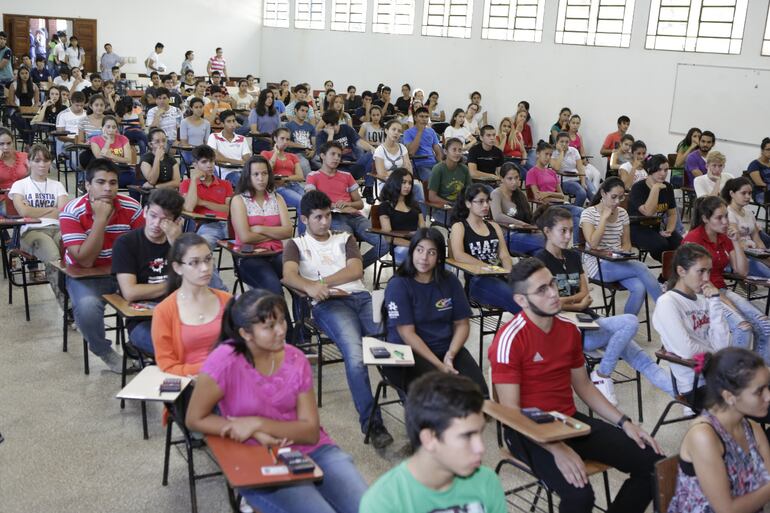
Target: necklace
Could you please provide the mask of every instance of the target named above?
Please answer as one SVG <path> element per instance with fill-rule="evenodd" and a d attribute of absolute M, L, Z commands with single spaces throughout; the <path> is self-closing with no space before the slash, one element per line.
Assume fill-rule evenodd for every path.
<path fill-rule="evenodd" d="M 185 301 L 188 299 L 184 293 L 180 290 L 179 294 L 182 300 Z M 204 315 L 201 311 L 199 314 L 198 312 L 198 321 L 201 322 L 204 320 Z"/>

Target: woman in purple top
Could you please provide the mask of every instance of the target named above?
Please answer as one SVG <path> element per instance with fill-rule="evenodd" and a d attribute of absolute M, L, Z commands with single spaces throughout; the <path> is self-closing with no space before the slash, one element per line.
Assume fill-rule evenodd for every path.
<path fill-rule="evenodd" d="M 368 487 L 353 463 L 351 456 L 341 450 L 321 428 L 312 383 L 312 372 L 309 362 L 301 351 L 285 343 L 288 314 L 286 303 L 281 297 L 261 289 L 252 289 L 229 302 L 223 315 L 221 339 L 201 368 L 188 410 L 186 421 L 189 428 L 203 433 L 227 437 L 248 444 L 288 446 L 311 457 L 324 473 L 323 481 L 292 486 L 237 490 L 252 507 L 264 513 L 298 513 L 310 511 L 322 513 L 358 513 L 360 499 Z M 219 413 L 214 412 L 215 405 L 219 407 Z"/>

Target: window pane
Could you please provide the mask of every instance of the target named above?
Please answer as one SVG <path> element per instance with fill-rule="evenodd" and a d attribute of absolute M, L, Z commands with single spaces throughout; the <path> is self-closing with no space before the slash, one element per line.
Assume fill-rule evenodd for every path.
<path fill-rule="evenodd" d="M 325 24 L 325 0 L 295 0 L 295 28 L 302 28 L 322 30 Z"/>
<path fill-rule="evenodd" d="M 413 31 L 413 24 L 415 7 L 414 0 L 374 0 L 374 13 L 372 27 L 373 32 L 391 34 L 411 34 Z"/>
<path fill-rule="evenodd" d="M 425 0 L 424 6 L 422 34 L 427 35 L 445 37 L 470 38 L 471 33 L 472 15 L 473 9 L 472 0 Z"/>
<path fill-rule="evenodd" d="M 630 46 L 630 38 L 634 5 L 634 0 L 560 0 L 559 4 L 556 31 L 556 43 L 568 44 L 626 47 Z"/>
<path fill-rule="evenodd" d="M 288 0 L 265 0 L 264 5 L 263 22 L 265 26 L 285 28 L 289 28 L 289 4 Z"/>
<path fill-rule="evenodd" d="M 538 42 L 541 42 L 541 32 L 543 21 L 543 12 L 545 0 L 485 0 L 482 27 L 482 39 L 493 39 Z M 493 31 L 485 30 L 489 28 L 504 28 L 507 30 Z"/>

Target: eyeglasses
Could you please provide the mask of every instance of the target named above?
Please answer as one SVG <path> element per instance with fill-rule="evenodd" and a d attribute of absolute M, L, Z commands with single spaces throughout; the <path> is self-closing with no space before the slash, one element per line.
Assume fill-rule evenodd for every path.
<path fill-rule="evenodd" d="M 203 264 L 207 267 L 212 265 L 214 258 L 212 253 L 201 259 L 195 258 L 190 260 L 187 262 L 182 261 L 181 263 L 188 266 L 192 268 L 196 268 Z"/>
<path fill-rule="evenodd" d="M 535 291 L 523 294 L 527 296 L 532 295 L 542 297 L 546 296 L 549 291 L 554 290 L 558 290 L 557 283 L 556 279 L 554 277 L 549 283 L 538 287 Z"/>

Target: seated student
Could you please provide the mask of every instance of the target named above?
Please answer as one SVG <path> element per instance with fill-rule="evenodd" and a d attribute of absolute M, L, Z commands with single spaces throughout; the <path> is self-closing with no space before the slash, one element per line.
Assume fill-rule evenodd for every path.
<path fill-rule="evenodd" d="M 500 172 L 501 180 L 500 184 L 490 195 L 490 205 L 492 220 L 499 224 L 512 228 L 532 223 L 533 218 L 529 203 L 525 194 L 521 189 L 521 181 L 518 169 L 513 162 L 506 162 L 502 167 Z M 506 235 L 510 252 L 519 254 L 523 253 L 530 254 L 543 248 L 545 244 L 543 234 L 524 231 L 509 231 Z"/>
<path fill-rule="evenodd" d="M 216 216 L 218 220 L 201 224 L 196 232 L 207 240 L 211 249 L 215 247 L 218 240 L 227 239 L 227 222 L 223 220 L 229 211 L 230 199 L 234 192 L 230 181 L 218 179 L 214 173 L 215 152 L 210 146 L 202 145 L 192 149 L 193 167 L 190 173 L 190 178 L 183 180 L 178 190 L 185 198 L 184 210 L 198 214 Z"/>
<path fill-rule="evenodd" d="M 104 95 L 103 80 L 99 73 L 93 73 L 89 77 L 90 83 L 91 84 L 83 88 L 83 92 L 86 96 L 87 99 L 96 94 Z"/>
<path fill-rule="evenodd" d="M 457 277 L 445 268 L 446 249 L 443 235 L 435 228 L 420 228 L 414 235 L 409 244 L 407 257 L 386 287 L 383 306 L 383 314 L 387 313 L 387 338 L 389 342 L 408 345 L 413 349 L 415 365 L 411 367 L 384 369 L 386 374 L 401 392 L 406 393 L 413 381 L 421 375 L 437 370 L 446 373 L 467 375 L 488 396 L 486 385 L 482 370 L 465 347 L 469 335 L 471 310 L 462 285 Z"/>
<path fill-rule="evenodd" d="M 40 86 L 41 83 L 45 83 L 49 88 L 52 84 L 52 79 L 51 75 L 49 71 L 46 67 L 46 58 L 42 55 L 38 55 L 35 60 L 35 67 L 31 70 L 30 74 L 34 84 Z"/>
<path fill-rule="evenodd" d="M 295 85 L 294 92 L 293 101 L 286 105 L 285 115 L 290 121 L 294 120 L 297 121 L 295 118 L 296 109 L 301 102 L 305 102 L 307 105 L 306 121 L 310 124 L 315 126 L 317 116 L 307 97 L 308 89 L 304 84 Z"/>
<path fill-rule="evenodd" d="M 491 368 L 493 386 L 502 405 L 511 408 L 537 407 L 546 412 L 553 409 L 591 427 L 590 435 L 547 444 L 537 444 L 504 426 L 504 436 L 507 447 L 513 455 L 531 462 L 534 471 L 560 498 L 559 512 L 592 512 L 595 494 L 586 474 L 584 459 L 588 459 L 607 464 L 629 476 L 607 510 L 611 512 L 643 513 L 652 500 L 653 469 L 655 461 L 661 458 L 661 450 L 654 439 L 609 402 L 593 385 L 586 371 L 580 332 L 574 324 L 557 316 L 562 309 L 556 279 L 540 260 L 530 257 L 514 266 L 509 277 L 515 301 L 524 309 L 498 331 L 488 352 Z M 594 418 L 577 411 L 572 394 L 577 394 L 588 407 L 606 420 Z"/>
<path fill-rule="evenodd" d="M 304 175 L 307 176 L 311 171 L 310 160 L 315 156 L 316 130 L 314 126 L 306 120 L 309 109 L 307 102 L 302 101 L 297 103 L 294 109 L 294 117 L 285 126 L 290 132 L 291 138 L 286 151 L 297 156 Z"/>
<path fill-rule="evenodd" d="M 361 98 L 361 105 L 355 109 L 353 116 L 356 124 L 361 124 L 371 120 L 371 110 L 374 106 L 374 96 L 372 92 L 367 90 L 362 93 Z"/>
<path fill-rule="evenodd" d="M 589 174 L 588 166 L 584 165 L 579 153 L 574 147 L 569 146 L 569 134 L 566 132 L 560 132 L 553 152 L 549 167 L 555 171 L 565 173 L 573 173 L 577 176 L 559 177 L 563 191 L 575 197 L 575 205 L 583 207 L 588 196 L 593 196 L 598 188 L 598 172 L 589 180 L 588 174 Z"/>
<path fill-rule="evenodd" d="M 263 290 L 250 290 L 238 298 L 229 301 L 224 313 L 219 340 L 201 368 L 189 405 L 186 422 L 190 429 L 206 434 L 223 436 L 249 445 L 276 446 L 288 445 L 313 459 L 324 473 L 323 481 L 286 486 L 236 489 L 246 503 L 264 513 L 300 513 L 308 511 L 323 513 L 358 513 L 359 504 L 367 485 L 348 455 L 339 448 L 320 425 L 313 387 L 313 375 L 310 364 L 302 351 L 285 343 L 289 323 L 287 306 L 282 297 Z"/>
<path fill-rule="evenodd" d="M 338 116 L 338 120 L 340 124 L 346 124 L 352 126 L 353 124 L 351 116 L 344 110 L 344 97 L 340 95 L 336 95 L 330 103 L 330 107 L 325 110 L 334 110 Z M 365 139 L 369 142 L 374 146 L 375 146 L 377 134 L 376 130 L 370 134 L 373 140 Z M 324 123 L 322 120 L 317 127 L 319 131 L 324 127 Z"/>
<path fill-rule="evenodd" d="M 256 251 L 263 250 L 277 253 L 270 257 L 241 258 L 238 263 L 240 275 L 245 283 L 253 288 L 263 288 L 279 295 L 283 294 L 281 283 L 283 240 L 292 237 L 293 227 L 285 201 L 275 190 L 275 184 L 272 166 L 264 156 L 252 156 L 245 165 L 231 202 L 230 216 L 236 238 L 236 243 L 253 245 Z"/>
<path fill-rule="evenodd" d="M 217 71 L 214 71 L 210 76 L 210 83 L 211 84 L 207 85 L 206 94 L 208 96 L 213 96 L 214 88 L 219 88 L 222 96 L 222 100 L 228 103 L 230 109 L 233 106 L 230 102 L 229 92 L 225 84 L 223 83 L 221 74 Z"/>
<path fill-rule="evenodd" d="M 713 355 L 706 354 L 704 367 L 706 409 L 692 424 L 682 441 L 675 492 L 669 505 L 669 511 L 685 511 L 699 513 L 730 511 L 761 511 L 770 500 L 770 447 L 762 425 L 751 419 L 766 418 L 768 413 L 770 373 L 761 358 L 748 350 L 737 348 L 726 348 Z"/>
<path fill-rule="evenodd" d="M 406 168 L 397 168 L 390 175 L 384 185 L 380 194 L 379 219 L 382 231 L 406 231 L 413 232 L 425 225 L 425 221 L 414 198 L 414 177 Z M 395 266 L 399 266 L 406 256 L 409 240 L 395 237 L 391 241 L 394 246 Z"/>
<path fill-rule="evenodd" d="M 508 510 L 499 478 L 492 470 L 480 465 L 485 450 L 482 436 L 485 420 L 482 412 L 483 397 L 475 384 L 465 377 L 431 371 L 413 383 L 405 405 L 405 422 L 409 439 L 414 452 L 409 458 L 380 477 L 364 495 L 360 512 L 374 513 L 474 512 L 503 513 Z"/>
<path fill-rule="evenodd" d="M 465 151 L 474 146 L 477 142 L 476 138 L 471 133 L 469 128 L 465 126 L 465 112 L 462 108 L 457 108 L 450 119 L 449 126 L 447 126 L 442 136 L 444 140 L 448 140 L 450 138 L 459 138 L 463 143 L 463 150 Z"/>
<path fill-rule="evenodd" d="M 56 128 L 57 132 L 66 131 L 70 135 L 64 136 L 57 136 L 56 153 L 61 155 L 64 151 L 63 148 L 66 143 L 76 143 L 77 141 L 80 123 L 87 115 L 84 109 L 85 97 L 81 92 L 76 92 L 71 94 L 70 99 L 70 107 L 59 113 L 56 119 Z"/>
<path fill-rule="evenodd" d="M 764 189 L 770 181 L 770 137 L 766 137 L 762 140 L 761 147 L 761 152 L 759 157 L 751 162 L 747 168 L 753 181 L 757 186 L 757 190 L 754 194 L 755 202 L 762 204 L 765 202 L 765 193 Z"/>
<path fill-rule="evenodd" d="M 647 176 L 645 169 L 645 163 L 647 155 L 647 148 L 645 143 L 640 140 L 635 140 L 631 147 L 631 160 L 621 165 L 618 169 L 618 176 L 624 183 L 626 190 L 631 190 L 632 186 L 636 183 L 644 180 Z"/>
<path fill-rule="evenodd" d="M 409 173 L 414 174 L 412 163 L 405 145 L 400 142 L 403 130 L 403 124 L 397 119 L 393 119 L 386 124 L 385 129 L 385 137 L 382 143 L 374 151 L 373 156 L 375 171 L 378 176 L 382 180 L 386 180 L 391 172 L 399 168 L 405 168 Z M 419 191 L 422 192 L 421 186 Z"/>
<path fill-rule="evenodd" d="M 179 143 L 183 145 L 196 146 L 206 144 L 211 133 L 211 125 L 209 121 L 203 117 L 204 101 L 198 98 L 194 98 L 189 104 L 191 114 L 181 121 Z M 180 152 L 186 168 L 189 168 L 192 162 L 190 151 L 184 150 Z"/>
<path fill-rule="evenodd" d="M 186 102 L 187 106 L 190 107 L 192 100 L 197 99 L 195 98 L 202 100 L 204 103 L 204 107 L 210 103 L 211 99 L 206 96 L 206 82 L 203 80 L 196 80 L 193 92 L 187 97 Z"/>
<path fill-rule="evenodd" d="M 368 142 L 372 147 L 376 148 L 382 144 L 386 137 L 385 129 L 382 124 L 382 109 L 378 106 L 373 106 L 370 112 L 370 121 L 364 122 L 359 129 L 358 136 Z M 319 123 L 319 129 L 322 128 Z"/>
<path fill-rule="evenodd" d="M 161 371 L 182 376 L 197 376 L 212 347 L 219 338 L 225 306 L 232 297 L 228 292 L 211 288 L 210 284 L 214 271 L 214 257 L 205 239 L 194 233 L 184 233 L 177 237 L 168 254 L 167 262 L 171 265 L 168 271 L 166 297 L 154 309 L 152 318 L 151 335 L 156 362 Z"/>
<path fill-rule="evenodd" d="M 674 168 L 680 169 L 684 168 L 686 160 L 690 155 L 693 152 L 699 149 L 699 141 L 702 131 L 696 127 L 691 127 L 688 131 L 684 139 L 678 143 L 676 150 L 677 154 L 675 162 Z"/>
<path fill-rule="evenodd" d="M 29 166 L 27 153 L 17 151 L 15 140 L 11 131 L 4 127 L 0 127 L 0 189 L 7 191 L 17 181 L 22 179 L 27 176 Z M 0 192 L 0 214 L 6 215 L 6 208 L 5 203 L 7 196 L 7 192 Z"/>
<path fill-rule="evenodd" d="M 704 131 L 701 135 L 698 141 L 698 151 L 693 151 L 689 153 L 685 161 L 684 166 L 685 173 L 684 178 L 684 186 L 692 186 L 696 177 L 703 175 L 707 172 L 707 166 L 706 159 L 709 153 L 712 149 L 715 143 L 715 135 L 710 131 Z"/>
<path fill-rule="evenodd" d="M 597 389 L 616 407 L 618 402 L 614 393 L 614 384 L 611 376 L 620 358 L 642 374 L 655 386 L 669 395 L 674 396 L 669 373 L 658 366 L 634 340 L 638 327 L 638 321 L 635 315 L 624 314 L 615 316 L 594 318 L 600 329 L 584 331 L 583 350 L 588 352 L 604 348 L 604 353 L 600 363 L 589 376 Z M 570 249 L 572 237 L 572 226 L 571 213 L 562 207 L 554 206 L 546 209 L 536 222 L 546 237 L 546 247 L 534 255 L 543 262 L 555 278 L 559 293 L 562 310 L 585 313 L 594 316 L 589 308 L 593 302 L 579 253 Z"/>
<path fill-rule="evenodd" d="M 150 128 L 160 128 L 166 133 L 167 141 L 172 145 L 177 139 L 177 132 L 182 116 L 182 111 L 176 107 L 169 106 L 169 91 L 162 87 L 157 90 L 156 102 L 156 106 L 150 109 L 147 114 L 147 126 Z"/>
<path fill-rule="evenodd" d="M 495 266 L 510 270 L 512 262 L 502 231 L 496 223 L 485 221 L 489 214 L 489 194 L 484 184 L 473 184 L 459 194 L 456 201 L 453 213 L 455 221 L 450 230 L 450 244 L 452 257 L 459 262 L 472 265 Z M 505 280 L 495 276 L 467 276 L 469 283 L 468 292 L 469 298 L 481 304 L 500 308 L 508 312 L 515 313 L 521 310 L 512 298 L 509 287 Z"/>
<path fill-rule="evenodd" d="M 611 154 L 609 164 L 609 169 L 612 171 L 611 176 L 617 176 L 617 173 L 620 166 L 632 160 L 632 147 L 635 140 L 633 136 L 629 134 L 624 134 L 621 138 L 619 145 Z"/>
<path fill-rule="evenodd" d="M 403 143 L 405 144 L 417 170 L 416 174 L 419 179 L 423 181 L 428 181 L 431 175 L 431 171 L 436 164 L 443 159 L 443 153 L 438 136 L 434 130 L 428 126 L 430 117 L 427 107 L 419 107 L 413 112 L 414 120 L 414 126 L 406 130 L 403 137 Z"/>
<path fill-rule="evenodd" d="M 375 100 L 373 105 L 380 107 L 382 111 L 383 116 L 387 117 L 391 117 L 396 115 L 396 110 L 393 104 L 390 103 L 391 95 L 391 89 L 389 86 L 385 86 L 381 89 L 379 99 Z"/>
<path fill-rule="evenodd" d="M 169 91 L 169 105 L 177 108 L 184 113 L 184 101 L 181 96 L 174 88 L 174 78 L 170 75 L 164 75 L 162 78 L 163 87 Z"/>
<path fill-rule="evenodd" d="M 460 192 L 472 184 L 470 172 L 467 166 L 462 162 L 463 156 L 462 141 L 453 137 L 446 142 L 446 159 L 436 164 L 431 171 L 429 183 L 428 200 L 435 203 L 442 203 L 446 205 L 450 205 L 455 202 Z"/>
<path fill-rule="evenodd" d="M 725 268 L 729 267 L 736 274 L 744 276 L 748 273 L 748 260 L 741 244 L 737 243 L 740 236 L 738 231 L 729 227 L 727 206 L 723 199 L 717 196 L 704 196 L 696 199 L 693 209 L 691 228 L 684 238 L 684 242 L 690 242 L 699 244 L 708 250 L 712 257 L 712 266 L 710 274 L 710 282 L 720 290 L 720 294 L 726 308 L 725 316 L 731 331 L 734 344 L 740 347 L 750 348 L 752 332 L 754 337 L 754 350 L 762 356 L 766 361 L 770 361 L 770 347 L 768 343 L 770 336 L 770 319 L 759 311 L 750 301 L 727 288 L 724 278 Z"/>
<path fill-rule="evenodd" d="M 72 75 L 71 69 L 65 63 L 59 67 L 58 71 L 58 75 L 54 78 L 53 83 L 56 86 L 64 86 L 69 91 L 71 90 L 74 84 L 74 79 Z"/>
<path fill-rule="evenodd" d="M 480 134 L 479 133 L 478 117 L 480 106 L 474 103 L 470 103 L 467 107 L 465 111 L 465 121 L 464 126 L 467 127 L 470 132 L 474 137 L 479 138 Z"/>
<path fill-rule="evenodd" d="M 118 132 L 118 122 L 116 118 L 110 115 L 102 117 L 102 125 L 100 134 L 92 136 L 89 140 L 93 156 L 97 158 L 106 158 L 121 166 L 121 173 L 119 179 L 119 186 L 124 187 L 129 184 L 134 184 L 135 172 L 133 165 L 136 160 L 133 149 L 128 138 Z"/>
<path fill-rule="evenodd" d="M 536 164 L 528 171 L 526 176 L 525 187 L 530 190 L 533 198 L 539 202 L 549 204 L 561 204 L 572 213 L 574 224 L 574 240 L 576 244 L 579 239 L 578 231 L 581 217 L 583 210 L 582 206 L 576 205 L 566 202 L 568 198 L 562 191 L 558 175 L 549 167 L 554 149 L 553 145 L 540 140 L 536 146 Z"/>
<path fill-rule="evenodd" d="M 332 203 L 328 196 L 321 191 L 311 190 L 304 195 L 301 202 L 302 221 L 307 227 L 306 233 L 287 242 L 284 249 L 283 276 L 286 285 L 304 292 L 312 301 L 312 314 L 315 321 L 326 335 L 338 346 L 343 355 L 347 380 L 359 418 L 362 434 L 366 429 L 370 415 L 374 415 L 371 435 L 373 446 L 379 449 L 388 445 L 394 441 L 382 422 L 380 411 L 372 412 L 373 400 L 368 370 L 363 363 L 362 336 L 379 334 L 382 330 L 373 320 L 371 297 L 361 280 L 363 273 L 363 263 L 354 237 L 347 233 L 331 231 L 332 221 Z M 329 158 L 333 152 L 323 153 Z"/>
<path fill-rule="evenodd" d="M 235 133 L 237 126 L 237 120 L 234 111 L 230 110 L 225 110 L 219 114 L 219 120 L 223 127 L 220 132 L 213 132 L 209 135 L 207 144 L 216 151 L 216 161 L 220 163 L 234 165 L 242 165 L 252 156 L 252 151 L 246 138 L 242 135 Z M 230 181 L 236 182 L 238 177 L 236 171 L 229 167 L 223 167 L 219 166 L 219 176 L 226 179 L 229 175 L 234 174 Z"/>
<path fill-rule="evenodd" d="M 52 125 L 55 125 L 58 114 L 67 108 L 62 103 L 61 91 L 55 87 L 51 87 L 48 91 L 46 100 L 42 104 L 39 110 L 29 123 L 33 125 L 40 123 L 48 123 Z"/>
<path fill-rule="evenodd" d="M 149 131 L 149 142 L 151 151 L 144 154 L 141 159 L 140 164 L 141 173 L 146 181 L 144 186 L 149 187 L 177 189 L 181 182 L 181 176 L 178 162 L 175 158 L 168 154 L 166 136 L 164 131 L 158 128 L 154 128 Z"/>
<path fill-rule="evenodd" d="M 116 276 L 120 293 L 127 302 L 158 302 L 168 293 L 166 281 L 169 273 L 167 257 L 171 247 L 182 232 L 181 214 L 184 200 L 178 192 L 167 189 L 159 189 L 151 193 L 143 210 L 145 225 L 124 234 L 116 240 L 113 248 L 112 271 Z M 151 320 L 137 321 L 128 319 L 125 324 L 132 344 L 146 353 L 155 354 L 151 336 Z"/>
<path fill-rule="evenodd" d="M 374 148 L 367 142 L 359 137 L 355 130 L 349 125 L 341 125 L 338 120 L 337 112 L 332 109 L 323 114 L 322 119 L 324 123 L 324 128 L 318 132 L 317 139 L 318 151 L 317 158 L 320 159 L 320 149 L 328 142 L 336 142 L 342 149 L 341 158 L 345 158 L 351 174 L 357 179 L 363 178 L 366 173 L 371 169 Z"/>
<path fill-rule="evenodd" d="M 721 192 L 721 197 L 728 205 L 728 220 L 730 229 L 737 230 L 740 243 L 744 250 L 749 249 L 766 249 L 765 241 L 769 238 L 767 234 L 763 232 L 754 213 L 746 208 L 751 202 L 752 183 L 747 177 L 739 177 L 727 181 Z M 755 258 L 749 258 L 749 276 L 760 276 L 770 278 L 770 268 L 765 261 Z"/>
<path fill-rule="evenodd" d="M 556 143 L 559 132 L 569 132 L 569 121 L 572 114 L 571 109 L 567 107 L 565 107 L 560 110 L 557 122 L 552 125 L 550 129 L 549 141 L 548 142 L 552 144 Z"/>
<path fill-rule="evenodd" d="M 248 118 L 248 130 L 252 133 L 264 133 L 271 134 L 281 125 L 280 115 L 276 109 L 273 92 L 269 89 L 262 90 L 254 107 L 250 112 Z"/>
<path fill-rule="evenodd" d="M 86 268 L 111 265 L 114 241 L 121 235 L 144 224 L 141 207 L 134 199 L 117 194 L 119 169 L 111 160 L 96 157 L 88 165 L 85 172 L 86 194 L 67 203 L 59 215 L 66 264 Z M 116 292 L 116 283 L 114 277 L 105 277 L 82 280 L 66 276 L 66 287 L 72 303 L 75 323 L 89 346 L 90 350 L 104 361 L 112 372 L 122 373 L 122 357 L 111 348 L 111 341 L 105 337 L 104 315 L 105 305 L 102 295 Z"/>
<path fill-rule="evenodd" d="M 693 187 L 697 196 L 703 196 L 708 195 L 719 196 L 726 182 L 734 177 L 729 173 L 724 172 L 726 157 L 720 152 L 715 150 L 710 152 L 706 158 L 706 163 L 707 173 L 695 178 L 693 183 Z"/>
<path fill-rule="evenodd" d="M 373 264 L 390 249 L 387 241 L 375 234 L 368 232 L 371 227 L 371 222 L 359 212 L 363 207 L 363 202 L 358 191 L 358 185 L 352 176 L 347 172 L 338 170 L 342 152 L 342 146 L 334 140 L 323 144 L 319 151 L 322 163 L 321 170 L 312 172 L 307 178 L 305 191 L 316 190 L 322 192 L 333 201 L 333 208 L 331 226 L 332 230 L 339 230 L 354 234 L 357 240 L 367 242 L 373 247 L 363 255 L 363 264 L 365 268 Z"/>
<path fill-rule="evenodd" d="M 48 177 L 53 158 L 47 146 L 39 143 L 30 147 L 28 164 L 30 175 L 13 182 L 8 195 L 20 216 L 39 218 L 41 223 L 22 226 L 20 246 L 22 250 L 31 254 L 43 263 L 60 259 L 61 234 L 59 224 L 59 213 L 68 201 L 67 192 L 61 183 Z M 3 143 L 0 135 L 0 150 Z"/>
<path fill-rule="evenodd" d="M 446 117 L 445 112 L 442 105 L 438 102 L 439 98 L 439 93 L 435 91 L 431 91 L 425 104 L 426 108 L 427 108 L 430 115 L 430 119 L 432 123 L 441 122 L 446 122 Z"/>
<path fill-rule="evenodd" d="M 509 133 L 511 152 L 506 156 L 511 158 L 525 175 L 531 166 L 529 162 L 528 155 L 529 150 L 532 146 L 531 133 L 527 134 L 529 115 L 528 109 L 519 109 L 512 119 L 512 129 Z"/>
<path fill-rule="evenodd" d="M 652 258 L 662 263 L 662 255 L 664 251 L 675 250 L 681 243 L 682 237 L 677 230 L 678 215 L 676 202 L 672 185 L 665 181 L 669 168 L 668 161 L 665 156 L 659 154 L 648 157 L 644 162 L 645 171 L 647 178 L 634 184 L 631 189 L 628 204 L 628 212 L 633 216 L 646 216 L 658 218 L 654 221 L 642 221 L 631 224 L 630 229 L 631 242 L 637 247 L 649 251 Z"/>
<path fill-rule="evenodd" d="M 631 251 L 631 245 L 629 225 L 630 221 L 627 211 L 619 205 L 625 193 L 623 182 L 615 176 L 604 181 L 589 207 L 584 210 L 581 216 L 580 225 L 587 249 L 594 249 L 602 251 Z M 661 288 L 645 264 L 637 260 L 608 261 L 585 253 L 583 257 L 583 263 L 589 277 L 596 279 L 602 278 L 606 282 L 619 282 L 630 292 L 624 308 L 624 313 L 637 315 L 641 309 L 647 294 L 655 301 L 661 296 Z M 601 275 L 599 270 L 601 265 Z"/>
<path fill-rule="evenodd" d="M 396 113 L 402 116 L 406 116 L 410 112 L 411 102 L 412 101 L 411 94 L 411 87 L 408 83 L 404 83 L 401 87 L 402 96 L 396 99 L 395 104 Z"/>
<path fill-rule="evenodd" d="M 472 177 L 489 176 L 499 177 L 499 173 L 504 161 L 504 156 L 502 150 L 495 145 L 496 136 L 494 127 L 490 125 L 485 125 L 480 130 L 479 143 L 472 146 L 468 153 L 468 167 Z"/>
<path fill-rule="evenodd" d="M 272 172 L 272 176 L 276 183 L 276 192 L 283 197 L 288 207 L 298 209 L 301 198 L 304 192 L 302 182 L 305 178 L 297 155 L 288 151 L 290 142 L 291 133 L 289 128 L 279 127 L 272 134 L 274 145 L 271 151 L 263 151 L 259 154 L 269 161 Z"/>
<path fill-rule="evenodd" d="M 154 71 L 150 75 L 151 84 L 145 88 L 145 93 L 155 97 L 158 89 L 162 87 L 162 84 L 159 72 Z"/>
<path fill-rule="evenodd" d="M 617 120 L 617 126 L 618 130 L 607 135 L 601 147 L 600 152 L 601 156 L 604 157 L 610 158 L 615 151 L 621 144 L 622 138 L 626 135 L 630 125 L 630 118 L 625 115 L 621 115 Z"/>
<path fill-rule="evenodd" d="M 102 123 L 104 116 L 104 112 L 106 108 L 106 101 L 102 95 L 92 95 L 88 101 L 88 103 L 91 113 L 80 119 L 78 127 L 78 143 L 89 143 L 90 139 L 95 136 L 101 134 L 102 128 Z"/>

